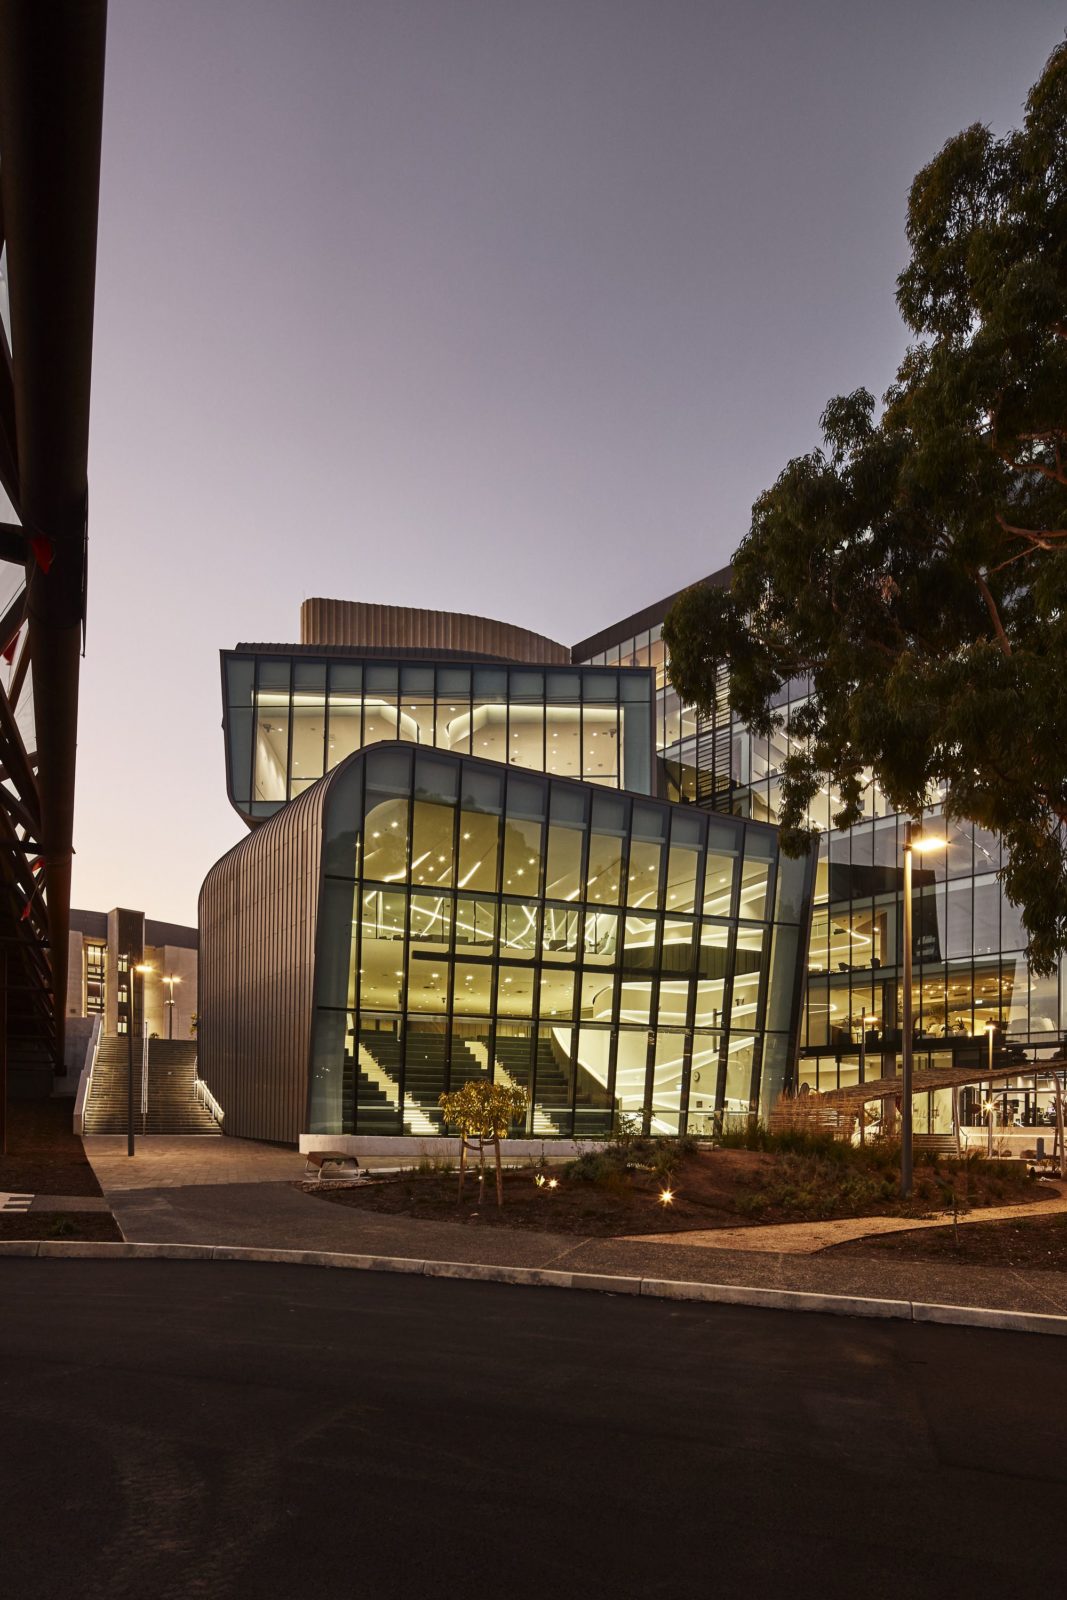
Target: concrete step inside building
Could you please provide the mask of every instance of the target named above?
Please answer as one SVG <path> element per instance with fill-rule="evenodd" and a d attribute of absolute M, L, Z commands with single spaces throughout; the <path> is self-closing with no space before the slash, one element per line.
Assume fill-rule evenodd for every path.
<path fill-rule="evenodd" d="M 404 1135 L 432 1135 L 446 1132 L 438 1102 L 446 1081 L 454 1088 L 465 1081 L 495 1081 L 529 1088 L 531 1041 L 497 1036 L 494 1074 L 487 1045 L 478 1040 L 453 1038 L 451 1065 L 448 1061 L 448 1042 L 444 1031 L 409 1032 L 405 1059 L 401 1043 L 391 1029 L 362 1029 L 357 1040 L 351 1032 L 347 1043 L 341 1105 L 343 1126 L 363 1134 L 397 1134 L 401 1122 Z M 535 1042 L 537 1098 L 532 1115 L 532 1133 L 545 1137 L 574 1136 L 601 1137 L 610 1130 L 611 1114 L 602 1087 L 580 1066 L 573 1119 L 571 1109 L 571 1067 L 559 1061 L 550 1039 L 540 1038 Z M 402 1114 L 400 1088 L 401 1076 L 404 1084 Z"/>
<path fill-rule="evenodd" d="M 222 1129 L 196 1095 L 196 1042 L 150 1039 L 148 1049 L 146 1109 L 142 1110 L 142 1074 L 140 1052 L 135 1040 L 135 1132 L 149 1134 L 218 1136 Z M 125 1035 L 102 1036 L 84 1114 L 83 1127 L 85 1134 L 126 1133 L 128 1125 L 128 1078 L 129 1046 Z"/>

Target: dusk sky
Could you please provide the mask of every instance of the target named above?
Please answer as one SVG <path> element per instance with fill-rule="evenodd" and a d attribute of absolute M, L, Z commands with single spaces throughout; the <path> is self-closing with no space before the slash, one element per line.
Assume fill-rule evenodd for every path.
<path fill-rule="evenodd" d="M 80 717 L 73 904 L 193 923 L 206 869 L 246 831 L 225 800 L 218 650 L 239 641 L 295 641 L 302 598 L 321 595 L 484 613 L 572 642 L 723 564 L 747 528 L 751 503 L 791 457 L 814 446 L 825 400 L 861 384 L 882 391 L 906 345 L 894 298 L 910 179 L 950 136 L 976 120 L 1001 132 L 1021 121 L 1024 96 L 1064 31 L 1062 0 L 739 3 L 688 0 L 110 0 L 91 433 L 89 610 Z"/>

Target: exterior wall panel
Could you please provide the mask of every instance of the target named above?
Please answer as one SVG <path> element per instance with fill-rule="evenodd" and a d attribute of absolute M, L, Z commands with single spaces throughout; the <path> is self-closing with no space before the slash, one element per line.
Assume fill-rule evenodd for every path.
<path fill-rule="evenodd" d="M 304 1127 L 321 845 L 321 817 L 325 786 L 320 783 L 223 857 L 210 871 L 201 890 L 199 914 L 201 934 L 199 1073 L 225 1112 L 225 1133 L 295 1144 Z"/>
<path fill-rule="evenodd" d="M 301 640 L 304 644 L 358 646 L 395 649 L 409 648 L 466 651 L 510 661 L 562 664 L 571 662 L 570 648 L 537 633 L 492 619 L 465 614 L 310 597 L 301 606 Z"/>

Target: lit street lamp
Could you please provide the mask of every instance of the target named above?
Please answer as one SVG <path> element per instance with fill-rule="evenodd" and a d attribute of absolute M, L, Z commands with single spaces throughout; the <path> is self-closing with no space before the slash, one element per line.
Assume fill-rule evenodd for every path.
<path fill-rule="evenodd" d="M 142 976 L 154 970 L 151 964 L 142 962 L 135 965 L 132 953 L 127 956 L 127 972 L 129 988 L 128 1009 L 128 1122 L 127 1155 L 132 1158 L 135 1153 L 135 1127 L 134 1062 L 133 1040 L 135 1013 L 135 974 L 139 972 Z"/>
<path fill-rule="evenodd" d="M 902 1198 L 910 1198 L 913 1185 L 913 1118 L 912 1095 L 913 1071 L 913 916 L 912 911 L 913 889 L 912 857 L 914 852 L 926 853 L 944 848 L 948 842 L 943 838 L 922 835 L 921 825 L 906 821 L 904 827 L 903 966 L 902 1029 L 901 1190 Z"/>
<path fill-rule="evenodd" d="M 162 979 L 163 983 L 169 986 L 169 996 L 165 1002 L 168 1008 L 168 1039 L 173 1039 L 173 1010 L 175 1003 L 173 993 L 173 986 L 182 981 L 179 975 L 164 975 Z"/>

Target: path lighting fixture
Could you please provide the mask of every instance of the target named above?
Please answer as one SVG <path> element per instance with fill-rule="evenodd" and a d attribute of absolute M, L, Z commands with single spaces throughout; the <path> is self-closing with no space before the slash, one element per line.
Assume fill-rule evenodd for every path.
<path fill-rule="evenodd" d="M 660 1193 L 659 1198 L 659 1202 L 665 1206 L 669 1205 L 673 1203 L 674 1197 L 673 1191 L 669 1188 L 665 1188 Z"/>
<path fill-rule="evenodd" d="M 913 1065 L 913 956 L 912 915 L 913 885 L 913 853 L 931 853 L 946 847 L 947 841 L 937 836 L 924 834 L 920 825 L 909 820 L 904 824 L 903 957 L 901 1128 L 901 1196 L 906 1199 L 911 1196 L 913 1185 L 913 1110 L 912 1099 Z"/>
<path fill-rule="evenodd" d="M 179 975 L 163 974 L 162 981 L 169 989 L 169 995 L 165 1002 L 168 1009 L 168 1039 L 173 1039 L 173 1013 L 175 1004 L 173 990 L 175 984 L 179 984 L 182 980 Z"/>
<path fill-rule="evenodd" d="M 133 1041 L 135 1014 L 135 974 L 141 974 L 142 978 L 154 969 L 151 964 L 143 962 L 135 963 L 132 951 L 127 957 L 128 997 L 128 1021 L 127 1025 L 128 1055 L 127 1156 L 132 1158 L 135 1153 L 135 1131 L 134 1056 Z M 142 1028 L 143 1026 L 143 983 L 142 985 Z"/>

